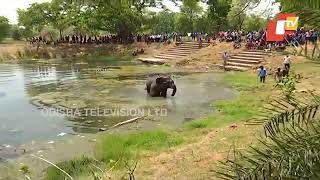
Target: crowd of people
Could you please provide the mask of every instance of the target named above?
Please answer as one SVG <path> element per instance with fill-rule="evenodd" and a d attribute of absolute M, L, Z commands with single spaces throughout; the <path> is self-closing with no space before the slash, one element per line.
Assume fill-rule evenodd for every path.
<path fill-rule="evenodd" d="M 285 50 L 286 46 L 293 45 L 297 46 L 302 45 L 309 41 L 313 42 L 317 41 L 319 34 L 318 32 L 313 29 L 309 30 L 305 30 L 304 28 L 299 28 L 296 32 L 291 34 L 287 34 L 282 42 L 267 42 L 266 38 L 267 36 L 267 31 L 264 30 L 256 31 L 245 32 L 241 31 L 222 31 L 218 33 L 217 37 L 219 37 L 219 41 L 222 42 L 232 42 L 234 43 L 233 47 L 235 48 L 239 48 L 241 47 L 241 43 L 244 39 L 245 41 L 245 47 L 248 49 L 258 49 L 263 50 L 265 49 L 270 50 L 281 51 Z"/>
<path fill-rule="evenodd" d="M 165 34 L 141 34 L 125 36 L 113 35 L 101 35 L 97 36 L 81 35 L 69 35 L 61 37 L 55 41 L 49 40 L 47 39 L 52 39 L 45 36 L 33 37 L 29 39 L 28 40 L 30 44 L 52 44 L 52 43 L 56 45 L 63 44 L 109 44 L 114 43 L 112 44 L 121 43 L 132 43 L 136 42 L 155 43 L 166 42 L 177 41 L 181 41 L 182 39 L 182 34 L 174 32 L 175 33 Z"/>
<path fill-rule="evenodd" d="M 284 78 L 286 78 L 289 74 L 289 73 L 291 66 L 292 60 L 291 62 L 291 57 L 288 55 L 286 55 L 283 60 L 283 67 L 278 67 L 274 73 L 274 77 L 277 83 L 281 83 L 284 82 Z M 263 83 L 265 83 L 267 75 L 268 75 L 267 70 L 264 66 L 260 66 L 258 70 L 258 77 L 260 78 L 260 82 Z"/>

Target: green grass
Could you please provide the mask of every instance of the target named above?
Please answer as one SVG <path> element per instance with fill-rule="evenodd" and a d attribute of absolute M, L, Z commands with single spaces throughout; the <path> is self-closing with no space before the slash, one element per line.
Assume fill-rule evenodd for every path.
<path fill-rule="evenodd" d="M 309 75 L 312 74 L 320 74 L 319 72 L 320 66 L 320 62 L 305 62 L 307 63 L 303 63 L 295 64 L 293 67 L 293 69 L 298 73 L 304 73 Z"/>
<path fill-rule="evenodd" d="M 200 128 L 216 128 L 224 126 L 228 124 L 243 121 L 249 120 L 253 118 L 258 115 L 261 111 L 261 106 L 260 102 L 262 99 L 262 97 L 245 94 L 241 94 L 238 98 L 231 100 L 221 100 L 213 102 L 212 106 L 220 111 L 209 116 L 203 119 L 197 120 L 192 121 L 185 124 L 184 126 L 189 129 Z"/>
<path fill-rule="evenodd" d="M 115 165 L 116 168 L 123 168 L 126 161 L 135 160 L 139 159 L 142 151 L 152 151 L 154 152 L 176 146 L 184 142 L 183 138 L 176 133 L 158 129 L 159 130 L 141 132 L 125 134 L 110 134 L 102 136 L 97 142 L 95 149 L 95 155 L 98 160 L 104 163 L 110 167 Z M 62 162 L 56 165 L 63 169 L 73 177 L 77 177 L 81 176 L 90 175 L 91 171 L 90 168 L 90 164 L 94 163 L 94 161 L 86 157 L 81 158 Z M 61 180 L 65 178 L 65 175 L 54 167 L 47 168 L 47 180 Z"/>
<path fill-rule="evenodd" d="M 261 83 L 260 83 L 258 78 L 256 75 L 250 74 L 247 72 L 230 72 L 232 73 L 228 73 L 225 77 L 224 82 L 236 88 L 237 90 L 242 91 L 249 91 L 254 90 L 260 87 L 261 87 Z M 268 82 L 268 79 L 267 80 Z"/>
<path fill-rule="evenodd" d="M 91 159 L 86 157 L 82 157 L 77 159 L 61 162 L 57 164 L 56 165 L 60 168 L 67 172 L 67 173 L 73 177 L 74 177 L 91 174 L 91 171 L 89 167 L 90 165 L 91 164 L 95 162 Z M 67 179 L 66 175 L 56 168 L 52 166 L 47 169 L 47 180 L 62 180 Z"/>
<path fill-rule="evenodd" d="M 155 131 L 150 131 L 134 133 L 119 135 L 112 134 L 103 136 L 96 144 L 96 157 L 100 160 L 107 162 L 115 162 L 119 160 L 124 161 L 139 158 L 139 152 L 146 150 L 153 151 L 157 151 L 175 146 L 180 144 L 184 141 L 181 137 L 177 136 L 176 137 L 177 133 L 164 131 L 165 130 L 153 130 Z"/>
<path fill-rule="evenodd" d="M 262 109 L 263 102 L 262 101 L 266 98 L 263 92 L 265 87 L 271 85 L 269 84 L 262 85 L 259 81 L 257 77 L 246 72 L 233 72 L 226 75 L 224 81 L 228 84 L 234 87 L 240 91 L 240 96 L 235 99 L 227 100 L 219 100 L 212 103 L 212 107 L 220 111 L 210 115 L 204 119 L 196 120 L 187 123 L 183 126 L 188 129 L 207 128 L 216 128 L 224 126 L 228 124 L 243 121 L 249 120 L 259 115 Z"/>

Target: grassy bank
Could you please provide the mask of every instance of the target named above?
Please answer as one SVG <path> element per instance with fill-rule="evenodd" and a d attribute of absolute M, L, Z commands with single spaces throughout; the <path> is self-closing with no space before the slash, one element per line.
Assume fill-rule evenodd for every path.
<path fill-rule="evenodd" d="M 63 162 L 57 164 L 57 166 L 63 169 L 69 174 L 74 177 L 86 176 L 90 175 L 93 171 L 97 170 L 97 166 L 102 169 L 123 169 L 128 161 L 137 161 L 143 157 L 143 152 L 159 152 L 166 149 L 176 146 L 184 142 L 184 138 L 176 132 L 171 132 L 164 130 L 158 129 L 158 130 L 125 134 L 110 134 L 102 136 L 96 143 L 95 160 L 90 158 L 84 157 L 81 158 Z M 60 171 L 53 167 L 47 168 L 47 179 L 54 180 L 64 179 L 65 175 Z"/>
<path fill-rule="evenodd" d="M 261 112 L 263 103 L 261 102 L 266 100 L 269 93 L 266 89 L 272 87 L 272 82 L 263 85 L 258 82 L 258 78 L 254 75 L 244 72 L 245 73 L 238 72 L 236 73 L 228 73 L 225 78 L 225 82 L 238 90 L 240 94 L 236 99 L 228 100 L 220 100 L 212 103 L 213 108 L 218 109 L 218 112 L 214 113 L 203 119 L 193 121 L 186 123 L 184 127 L 176 131 L 172 132 L 161 130 L 124 134 L 112 134 L 104 135 L 97 141 L 95 149 L 95 156 L 98 161 L 103 162 L 104 166 L 122 171 L 127 161 L 139 161 L 145 158 L 144 154 L 152 154 L 156 155 L 169 149 L 174 149 L 197 141 L 205 134 L 213 130 L 232 124 L 240 123 L 255 118 Z M 79 169 L 67 167 L 65 169 L 69 173 L 77 176 L 86 175 L 89 170 L 83 167 L 90 167 L 91 161 L 83 161 L 89 164 L 84 165 L 83 163 L 79 165 Z M 243 137 L 243 134 L 232 133 L 225 137 L 233 139 L 239 139 Z M 59 170 L 51 171 L 47 174 L 49 178 L 51 177 L 56 177 L 56 174 L 60 174 Z M 63 162 L 62 166 L 72 166 L 78 163 L 73 163 L 74 161 L 79 162 L 76 160 Z M 214 146 L 218 149 L 228 148 L 228 146 L 224 146 L 217 144 Z"/>
<path fill-rule="evenodd" d="M 262 84 L 258 81 L 257 77 L 253 75 L 246 72 L 236 72 L 227 74 L 224 80 L 226 83 L 235 88 L 239 91 L 240 95 L 236 99 L 228 100 L 219 100 L 212 103 L 212 106 L 219 111 L 203 119 L 199 120 L 192 121 L 185 124 L 186 129 L 201 128 L 218 128 L 226 125 L 232 123 L 237 123 L 243 121 L 249 120 L 255 118 L 262 111 L 261 102 L 267 99 L 267 94 L 264 89 L 270 87 L 272 83 Z"/>

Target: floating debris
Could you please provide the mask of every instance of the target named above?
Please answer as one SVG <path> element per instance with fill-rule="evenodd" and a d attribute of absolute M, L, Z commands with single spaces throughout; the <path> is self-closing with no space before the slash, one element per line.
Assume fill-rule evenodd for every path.
<path fill-rule="evenodd" d="M 59 134 L 56 136 L 60 136 L 61 137 L 67 135 L 65 134 L 68 134 L 63 132 Z"/>

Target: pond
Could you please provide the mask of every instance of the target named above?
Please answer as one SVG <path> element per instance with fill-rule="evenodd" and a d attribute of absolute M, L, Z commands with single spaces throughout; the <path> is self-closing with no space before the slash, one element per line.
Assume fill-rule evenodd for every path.
<path fill-rule="evenodd" d="M 0 70 L 0 145 L 5 146 L 27 143 L 33 141 L 49 140 L 57 138 L 65 134 L 90 133 L 98 133 L 100 128 L 107 129 L 117 123 L 135 117 L 132 114 L 97 117 L 92 115 L 88 116 L 71 117 L 62 113 L 59 115 L 48 115 L 48 109 L 54 109 L 61 106 L 70 108 L 111 109 L 136 109 L 151 110 L 153 116 L 137 129 L 151 129 L 159 127 L 170 128 L 174 129 L 181 126 L 187 121 L 203 117 L 215 109 L 210 107 L 210 103 L 215 100 L 232 98 L 236 95 L 235 91 L 222 83 L 224 73 L 172 73 L 175 82 L 178 88 L 176 96 L 165 98 L 152 98 L 147 96 L 145 89 L 145 82 L 150 71 L 143 72 L 141 69 L 159 69 L 159 67 L 142 65 L 130 65 L 130 67 L 123 66 L 119 69 L 109 69 L 105 72 L 98 73 L 93 69 L 98 65 L 86 65 L 42 66 L 20 65 L 10 65 L 2 64 Z M 163 110 L 161 116 L 154 110 Z M 122 67 L 126 72 L 121 71 Z"/>

